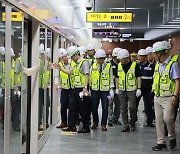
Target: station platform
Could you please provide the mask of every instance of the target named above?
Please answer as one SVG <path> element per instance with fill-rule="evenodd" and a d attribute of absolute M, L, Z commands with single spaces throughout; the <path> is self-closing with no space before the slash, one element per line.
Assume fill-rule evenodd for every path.
<path fill-rule="evenodd" d="M 54 129 L 46 144 L 45 144 L 43 148 L 40 152 L 40 154 L 50 154 L 48 153 L 57 154 L 61 153 L 64 154 L 120 154 L 158 154 L 179 154 L 180 146 L 180 125 L 178 124 L 179 118 L 177 118 L 176 130 L 177 140 L 177 144 L 176 151 L 171 151 L 169 148 L 169 140 L 167 140 L 167 145 L 168 149 L 165 151 L 152 151 L 152 147 L 156 145 L 156 132 L 155 127 L 153 128 L 145 127 L 145 114 L 140 109 L 139 113 L 136 131 L 123 133 L 121 131 L 124 127 L 121 125 L 115 125 L 112 127 L 108 127 L 108 132 L 102 132 L 100 127 L 96 130 L 91 130 L 91 133 L 87 134 L 67 135 L 61 135 L 62 131 L 54 127 Z"/>

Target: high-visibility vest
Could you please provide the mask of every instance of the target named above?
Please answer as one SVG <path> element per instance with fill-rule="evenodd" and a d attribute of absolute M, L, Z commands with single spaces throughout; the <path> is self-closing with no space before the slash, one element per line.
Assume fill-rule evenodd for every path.
<path fill-rule="evenodd" d="M 43 74 L 42 75 L 42 88 L 47 88 L 50 84 L 50 70 L 45 70 Z"/>
<path fill-rule="evenodd" d="M 175 62 L 179 62 L 178 61 L 179 56 L 177 55 L 172 55 L 171 60 L 171 61 Z"/>
<path fill-rule="evenodd" d="M 4 90 L 5 86 L 5 62 L 2 62 L 2 81 L 1 86 Z"/>
<path fill-rule="evenodd" d="M 45 71 L 44 68 L 45 62 L 43 60 L 39 59 L 39 64 L 40 68 L 39 75 L 39 88 L 43 88 L 44 86 L 44 75 Z M 46 72 L 46 74 L 47 74 L 47 73 Z"/>
<path fill-rule="evenodd" d="M 98 64 L 95 62 L 92 66 L 90 81 L 91 79 L 91 89 L 94 90 L 109 91 L 110 89 L 110 72 L 111 64 L 109 63 L 107 63 L 104 69 L 105 70 L 102 70 L 101 74 L 98 69 L 98 65 L 97 67 Z"/>
<path fill-rule="evenodd" d="M 83 88 L 85 85 L 85 75 L 80 72 L 80 69 L 84 61 L 85 61 L 87 60 L 83 58 L 80 62 L 80 63 L 75 65 L 73 70 L 74 80 L 74 87 L 77 88 Z"/>
<path fill-rule="evenodd" d="M 21 86 L 22 75 L 22 71 L 21 70 L 18 74 L 17 78 L 18 86 Z M 20 65 L 22 66 L 22 59 L 20 57 L 15 60 L 19 60 Z"/>
<path fill-rule="evenodd" d="M 65 73 L 62 71 L 58 72 L 60 73 L 59 76 L 60 74 L 61 88 L 64 89 L 74 88 L 74 75 L 72 74 L 73 75 L 69 75 Z M 70 64 L 71 68 L 72 68 L 77 64 L 73 61 L 72 60 Z M 63 63 L 61 62 L 59 62 L 59 65 L 64 68 Z"/>
<path fill-rule="evenodd" d="M 162 73 L 160 75 L 159 70 L 159 63 L 157 62 L 155 67 L 154 76 L 152 88 L 156 96 L 172 96 L 174 94 L 175 86 L 175 81 L 171 80 L 170 77 L 170 71 L 171 67 L 174 62 L 170 60 L 168 64 L 165 67 Z"/>
<path fill-rule="evenodd" d="M 118 68 L 119 84 L 119 89 L 123 91 L 132 91 L 137 90 L 137 78 L 135 76 L 135 72 L 136 64 L 137 64 L 136 62 L 132 62 L 132 63 L 126 75 L 122 67 L 121 63 L 118 64 Z"/>
<path fill-rule="evenodd" d="M 15 62 L 13 59 L 11 62 L 10 78 L 10 85 L 11 89 L 14 89 L 15 82 L 14 78 L 15 80 L 14 75 L 15 66 Z M 5 62 L 2 62 L 2 80 L 1 87 L 4 88 L 5 88 Z"/>

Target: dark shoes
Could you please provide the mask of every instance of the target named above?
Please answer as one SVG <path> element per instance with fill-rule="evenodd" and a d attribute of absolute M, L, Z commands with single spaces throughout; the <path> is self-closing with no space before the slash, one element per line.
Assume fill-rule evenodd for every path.
<path fill-rule="evenodd" d="M 120 132 L 129 132 L 130 130 L 129 125 L 128 127 L 124 127 L 122 131 Z"/>
<path fill-rule="evenodd" d="M 46 124 L 46 129 L 48 129 L 50 125 L 47 123 Z"/>
<path fill-rule="evenodd" d="M 66 132 L 77 132 L 76 127 L 68 127 L 66 128 L 61 129 Z"/>
<path fill-rule="evenodd" d="M 98 125 L 97 123 L 93 123 L 93 126 L 92 124 L 91 129 L 95 129 L 99 126 Z"/>
<path fill-rule="evenodd" d="M 148 126 L 146 127 L 156 127 L 151 123 L 146 125 Z"/>
<path fill-rule="evenodd" d="M 131 131 L 135 131 L 136 127 L 135 126 L 131 126 L 130 129 Z"/>
<path fill-rule="evenodd" d="M 107 129 L 106 125 L 102 125 L 102 131 L 107 131 Z"/>
<path fill-rule="evenodd" d="M 56 126 L 56 128 L 62 128 L 67 127 L 67 124 L 63 123 L 59 124 L 61 125 Z"/>
<path fill-rule="evenodd" d="M 167 149 L 166 144 L 157 144 L 156 146 L 152 147 L 152 150 L 155 151 L 160 151 L 164 149 Z"/>
<path fill-rule="evenodd" d="M 113 125 L 113 121 L 111 119 L 108 123 L 108 125 L 112 127 Z"/>
<path fill-rule="evenodd" d="M 121 125 L 121 122 L 117 120 L 116 121 L 115 119 L 114 124 L 119 125 Z"/>
<path fill-rule="evenodd" d="M 174 149 L 176 146 L 176 138 L 172 140 L 170 140 L 170 149 Z"/>
<path fill-rule="evenodd" d="M 88 128 L 82 128 L 82 129 L 77 132 L 79 133 L 90 133 L 90 129 Z"/>

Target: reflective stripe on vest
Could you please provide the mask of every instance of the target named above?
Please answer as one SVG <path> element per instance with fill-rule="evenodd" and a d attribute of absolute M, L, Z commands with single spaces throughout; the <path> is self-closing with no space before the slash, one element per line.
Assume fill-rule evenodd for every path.
<path fill-rule="evenodd" d="M 2 62 L 2 81 L 1 86 L 4 90 L 5 88 L 5 62 Z"/>
<path fill-rule="evenodd" d="M 74 88 L 74 73 L 70 75 L 70 78 L 71 88 Z M 76 65 L 76 64 L 72 59 L 70 65 L 73 70 L 74 68 Z"/>
<path fill-rule="evenodd" d="M 80 69 L 84 61 L 86 61 L 86 59 L 82 59 L 79 64 L 75 65 L 74 70 L 73 68 L 74 80 L 74 87 L 77 88 L 83 88 L 85 85 L 85 75 L 80 72 Z"/>
<path fill-rule="evenodd" d="M 94 90 L 109 91 L 110 89 L 110 70 L 111 64 L 109 63 L 107 63 L 103 71 L 100 73 L 97 66 L 98 64 L 96 62 L 92 65 L 91 76 L 91 86 L 92 90 Z"/>
<path fill-rule="evenodd" d="M 64 89 L 69 89 L 71 86 L 70 80 L 70 76 L 62 71 L 59 71 L 60 79 L 61 83 L 59 84 L 61 84 L 61 88 Z M 64 69 L 64 67 L 62 63 L 63 62 L 59 62 L 60 67 L 63 67 Z"/>
<path fill-rule="evenodd" d="M 40 68 L 39 75 L 39 88 L 43 88 L 43 83 L 44 85 L 43 81 L 44 83 L 43 78 L 43 73 L 45 72 L 44 69 L 44 63 L 40 58 L 39 60 L 39 64 Z"/>
<path fill-rule="evenodd" d="M 171 67 L 174 62 L 173 61 L 169 61 L 169 62 L 165 67 L 161 75 L 160 76 L 159 69 L 159 63 L 156 63 L 154 75 L 153 85 L 152 88 L 156 96 L 172 96 L 174 93 L 175 87 L 175 83 L 174 81 L 170 79 L 170 71 Z"/>
<path fill-rule="evenodd" d="M 17 81 L 18 79 L 18 86 L 21 86 L 22 74 L 22 69 L 18 74 Z M 20 65 L 22 66 L 22 62 L 21 58 L 18 58 L 15 60 L 19 60 Z"/>
<path fill-rule="evenodd" d="M 14 76 L 15 66 L 15 62 L 13 59 L 11 62 L 10 78 L 10 85 L 11 89 L 14 89 L 15 82 L 14 78 L 15 80 Z M 2 62 L 2 83 L 1 84 L 2 88 L 5 88 L 5 62 Z"/>
<path fill-rule="evenodd" d="M 45 70 L 45 71 L 42 75 L 42 88 L 47 88 L 50 84 L 50 70 Z"/>
<path fill-rule="evenodd" d="M 119 84 L 119 89 L 125 91 L 125 90 L 129 91 L 133 91 L 137 89 L 137 80 L 135 76 L 135 74 L 136 62 L 132 62 L 132 63 L 126 75 L 122 67 L 121 63 L 118 64 L 118 68 Z"/>

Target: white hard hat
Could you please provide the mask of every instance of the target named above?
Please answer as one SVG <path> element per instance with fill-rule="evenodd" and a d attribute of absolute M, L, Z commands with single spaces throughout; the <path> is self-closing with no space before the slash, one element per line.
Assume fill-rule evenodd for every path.
<path fill-rule="evenodd" d="M 153 53 L 153 48 L 149 46 L 149 47 L 146 48 L 146 50 L 147 54 L 152 53 Z"/>
<path fill-rule="evenodd" d="M 81 55 L 85 54 L 87 50 L 85 46 L 81 46 L 79 47 L 78 48 L 78 49 L 80 53 L 80 55 Z"/>
<path fill-rule="evenodd" d="M 67 51 L 63 48 L 60 48 L 57 53 L 58 57 L 61 58 L 62 58 L 62 57 L 67 55 Z"/>
<path fill-rule="evenodd" d="M 15 56 L 14 51 L 11 47 L 11 57 L 14 57 Z"/>
<path fill-rule="evenodd" d="M 118 55 L 118 59 L 123 59 L 129 57 L 129 51 L 126 49 L 121 49 Z"/>
<path fill-rule="evenodd" d="M 0 52 L 1 54 L 5 54 L 5 49 L 2 45 L 0 48 Z"/>
<path fill-rule="evenodd" d="M 114 48 L 112 54 L 112 56 L 117 57 L 119 52 L 122 48 Z"/>
<path fill-rule="evenodd" d="M 102 49 L 98 49 L 96 52 L 94 57 L 97 58 L 105 58 L 106 56 L 106 52 Z"/>
<path fill-rule="evenodd" d="M 172 48 L 171 44 L 169 43 L 171 42 L 166 41 L 162 41 L 163 44 L 164 42 L 165 47 L 167 50 Z"/>
<path fill-rule="evenodd" d="M 95 49 L 93 45 L 92 44 L 88 44 L 87 47 L 87 51 L 90 50 L 94 50 Z"/>
<path fill-rule="evenodd" d="M 46 56 L 50 58 L 51 58 L 51 50 L 52 49 L 48 48 L 46 50 Z"/>
<path fill-rule="evenodd" d="M 146 56 L 147 55 L 147 51 L 145 49 L 141 49 L 138 51 L 138 55 L 142 56 Z"/>
<path fill-rule="evenodd" d="M 74 46 L 72 46 L 68 48 L 67 52 L 70 57 L 72 57 L 74 55 L 79 52 L 78 48 Z"/>
<path fill-rule="evenodd" d="M 161 51 L 166 50 L 166 48 L 163 42 L 157 41 L 159 42 L 154 43 L 153 46 L 153 52 L 155 53 Z"/>
<path fill-rule="evenodd" d="M 45 53 L 44 48 L 44 44 L 42 42 L 39 47 L 39 52 L 40 54 L 44 54 Z"/>

